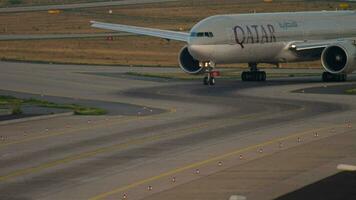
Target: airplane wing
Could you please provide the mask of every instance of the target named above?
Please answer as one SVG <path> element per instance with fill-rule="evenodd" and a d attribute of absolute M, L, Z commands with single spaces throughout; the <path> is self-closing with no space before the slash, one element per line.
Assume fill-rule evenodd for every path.
<path fill-rule="evenodd" d="M 310 42 L 310 41 L 308 42 L 295 42 L 290 45 L 290 48 L 297 51 L 310 50 L 316 49 L 325 48 L 332 43 L 329 42 L 331 41 L 314 41 Z"/>
<path fill-rule="evenodd" d="M 127 32 L 141 35 L 145 35 L 162 38 L 171 40 L 175 40 L 179 41 L 188 42 L 189 34 L 190 33 L 165 30 L 150 28 L 146 28 L 142 27 L 132 26 L 117 24 L 105 23 L 101 22 L 91 21 L 91 26 L 97 28 L 110 30 L 117 31 Z"/>
<path fill-rule="evenodd" d="M 337 164 L 337 168 L 338 170 L 347 171 L 351 171 L 355 172 L 356 170 L 356 166 L 354 165 L 343 164 L 339 164 L 338 166 Z"/>
<path fill-rule="evenodd" d="M 315 41 L 301 41 L 293 42 L 289 45 L 290 49 L 298 51 L 308 50 L 312 50 L 323 49 L 332 44 L 334 44 L 347 41 L 353 41 L 354 43 L 356 42 L 355 38 L 348 38 L 344 39 L 329 40 Z"/>

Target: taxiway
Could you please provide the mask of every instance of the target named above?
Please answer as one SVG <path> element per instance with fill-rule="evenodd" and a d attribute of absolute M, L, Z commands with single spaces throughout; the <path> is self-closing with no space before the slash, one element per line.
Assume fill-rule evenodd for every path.
<path fill-rule="evenodd" d="M 14 92 L 18 95 L 29 95 L 40 98 L 67 99 L 85 102 L 96 102 L 108 108 L 118 105 L 113 114 L 105 116 L 69 116 L 0 126 L 0 135 L 4 138 L 0 143 L 0 199 L 92 199 L 227 199 L 232 195 L 242 195 L 250 199 L 273 199 L 337 173 L 336 166 L 339 162 L 355 163 L 356 150 L 354 123 L 356 103 L 355 96 L 323 92 L 317 93 L 315 88 L 329 88 L 342 87 L 346 84 L 355 86 L 355 76 L 348 83 L 321 83 L 318 77 L 294 78 L 276 78 L 263 83 L 244 83 L 232 80 L 220 80 L 215 87 L 205 87 L 200 81 L 186 81 L 116 76 L 129 71 L 147 72 L 162 70 L 175 73 L 178 69 L 89 66 L 0 62 L 0 89 Z"/>

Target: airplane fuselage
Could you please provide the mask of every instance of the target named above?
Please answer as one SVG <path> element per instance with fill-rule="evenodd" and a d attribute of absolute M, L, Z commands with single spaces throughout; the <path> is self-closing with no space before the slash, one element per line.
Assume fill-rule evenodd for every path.
<path fill-rule="evenodd" d="M 290 51 L 289 47 L 292 42 L 315 40 L 329 40 L 341 38 L 352 38 L 356 37 L 356 11 L 322 11 L 320 12 L 297 12 L 249 14 L 225 15 L 221 15 L 209 17 L 201 21 L 191 29 L 188 44 L 189 51 L 196 60 L 203 61 L 212 61 L 219 64 L 230 63 L 274 63 L 315 60 L 320 58 L 321 53 L 314 53 L 306 55 L 300 55 L 294 51 Z"/>

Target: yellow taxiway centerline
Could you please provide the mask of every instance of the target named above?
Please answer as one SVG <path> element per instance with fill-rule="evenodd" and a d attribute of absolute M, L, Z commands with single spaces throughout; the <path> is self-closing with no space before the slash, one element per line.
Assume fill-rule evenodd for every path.
<path fill-rule="evenodd" d="M 164 173 L 145 179 L 135 182 L 125 186 L 121 187 L 115 189 L 95 196 L 91 198 L 88 199 L 91 200 L 100 200 L 120 192 L 123 192 L 135 187 L 160 179 L 165 177 L 170 176 L 189 169 L 193 169 L 209 163 L 218 161 L 223 159 L 229 157 L 240 154 L 240 153 L 248 151 L 253 149 L 257 149 L 261 147 L 287 140 L 291 138 L 300 137 L 307 134 L 311 133 L 311 132 L 327 130 L 328 129 L 340 127 L 341 125 L 339 126 L 331 126 L 331 127 L 315 129 L 297 133 L 289 136 L 277 138 L 270 140 L 266 142 L 250 146 L 218 156 L 205 160 L 190 164 L 190 165 L 180 167 Z"/>
<path fill-rule="evenodd" d="M 178 129 L 173 131 L 169 131 L 170 134 L 161 133 L 161 134 L 142 137 L 130 140 L 126 142 L 105 147 L 100 148 L 93 150 L 73 155 L 68 156 L 62 159 L 57 160 L 45 163 L 35 166 L 27 168 L 14 171 L 0 177 L 0 181 L 5 181 L 9 179 L 42 171 L 43 170 L 68 163 L 78 160 L 91 157 L 102 153 L 106 153 L 111 151 L 118 150 L 130 147 L 132 145 L 137 145 L 155 141 L 159 139 L 171 139 L 191 134 L 192 131 L 196 131 L 209 126 L 213 124 L 212 122 L 204 122 L 197 125 L 190 127 Z M 231 119 L 230 121 L 236 123 L 236 119 L 246 119 L 253 118 L 260 115 L 258 114 L 248 114 L 250 115 L 239 116 L 241 117 Z M 222 120 L 219 120 L 214 123 L 218 123 Z"/>
<path fill-rule="evenodd" d="M 144 116 L 136 116 L 130 117 L 123 119 L 113 121 L 115 122 L 107 123 L 103 123 L 91 126 L 82 127 L 76 128 L 72 128 L 68 130 L 59 130 L 61 131 L 36 136 L 23 139 L 10 142 L 8 142 L 0 144 L 0 148 L 3 148 L 7 146 L 18 144 L 20 144 L 36 140 L 43 139 L 55 136 L 65 135 L 66 134 L 73 133 L 90 129 L 106 127 L 111 125 L 115 125 L 136 120 L 141 120 L 148 119 L 159 116 L 174 113 L 177 111 L 174 109 L 170 109 L 168 113 L 162 113 L 154 115 Z"/>
<path fill-rule="evenodd" d="M 106 127 L 112 125 L 117 125 L 119 124 L 137 120 L 141 120 L 150 119 L 156 117 L 158 117 L 178 112 L 175 108 L 172 108 L 168 110 L 168 112 L 153 115 L 145 116 L 134 116 L 123 119 L 109 123 L 103 123 L 95 125 L 84 127 L 73 128 L 66 130 L 61 130 L 56 132 L 48 133 L 41 135 L 31 137 L 10 142 L 1 143 L 0 145 L 0 149 L 8 146 L 30 142 L 36 140 L 43 139 L 51 137 L 63 135 L 71 133 L 73 133 L 90 129 Z M 301 108 L 296 110 L 286 111 L 287 112 L 292 112 L 302 110 L 305 108 L 303 107 Z M 249 115 L 245 115 L 236 119 L 242 119 L 247 116 L 247 119 Z M 251 114 L 254 115 L 256 114 Z"/>

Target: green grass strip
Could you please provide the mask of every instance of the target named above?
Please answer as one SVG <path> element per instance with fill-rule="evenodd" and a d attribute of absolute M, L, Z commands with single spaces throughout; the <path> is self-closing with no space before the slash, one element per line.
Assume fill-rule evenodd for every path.
<path fill-rule="evenodd" d="M 36 99 L 34 98 L 24 99 L 20 99 L 15 97 L 9 96 L 1 96 L 0 94 L 0 106 L 13 107 L 17 106 L 16 107 L 24 105 L 32 105 L 49 108 L 66 109 L 71 110 L 77 115 L 103 115 L 107 113 L 107 111 L 103 109 L 100 108 L 90 107 L 74 104 L 59 104 L 43 100 Z"/>
<path fill-rule="evenodd" d="M 354 89 L 349 89 L 345 91 L 346 94 L 355 95 L 356 95 L 356 88 Z"/>

